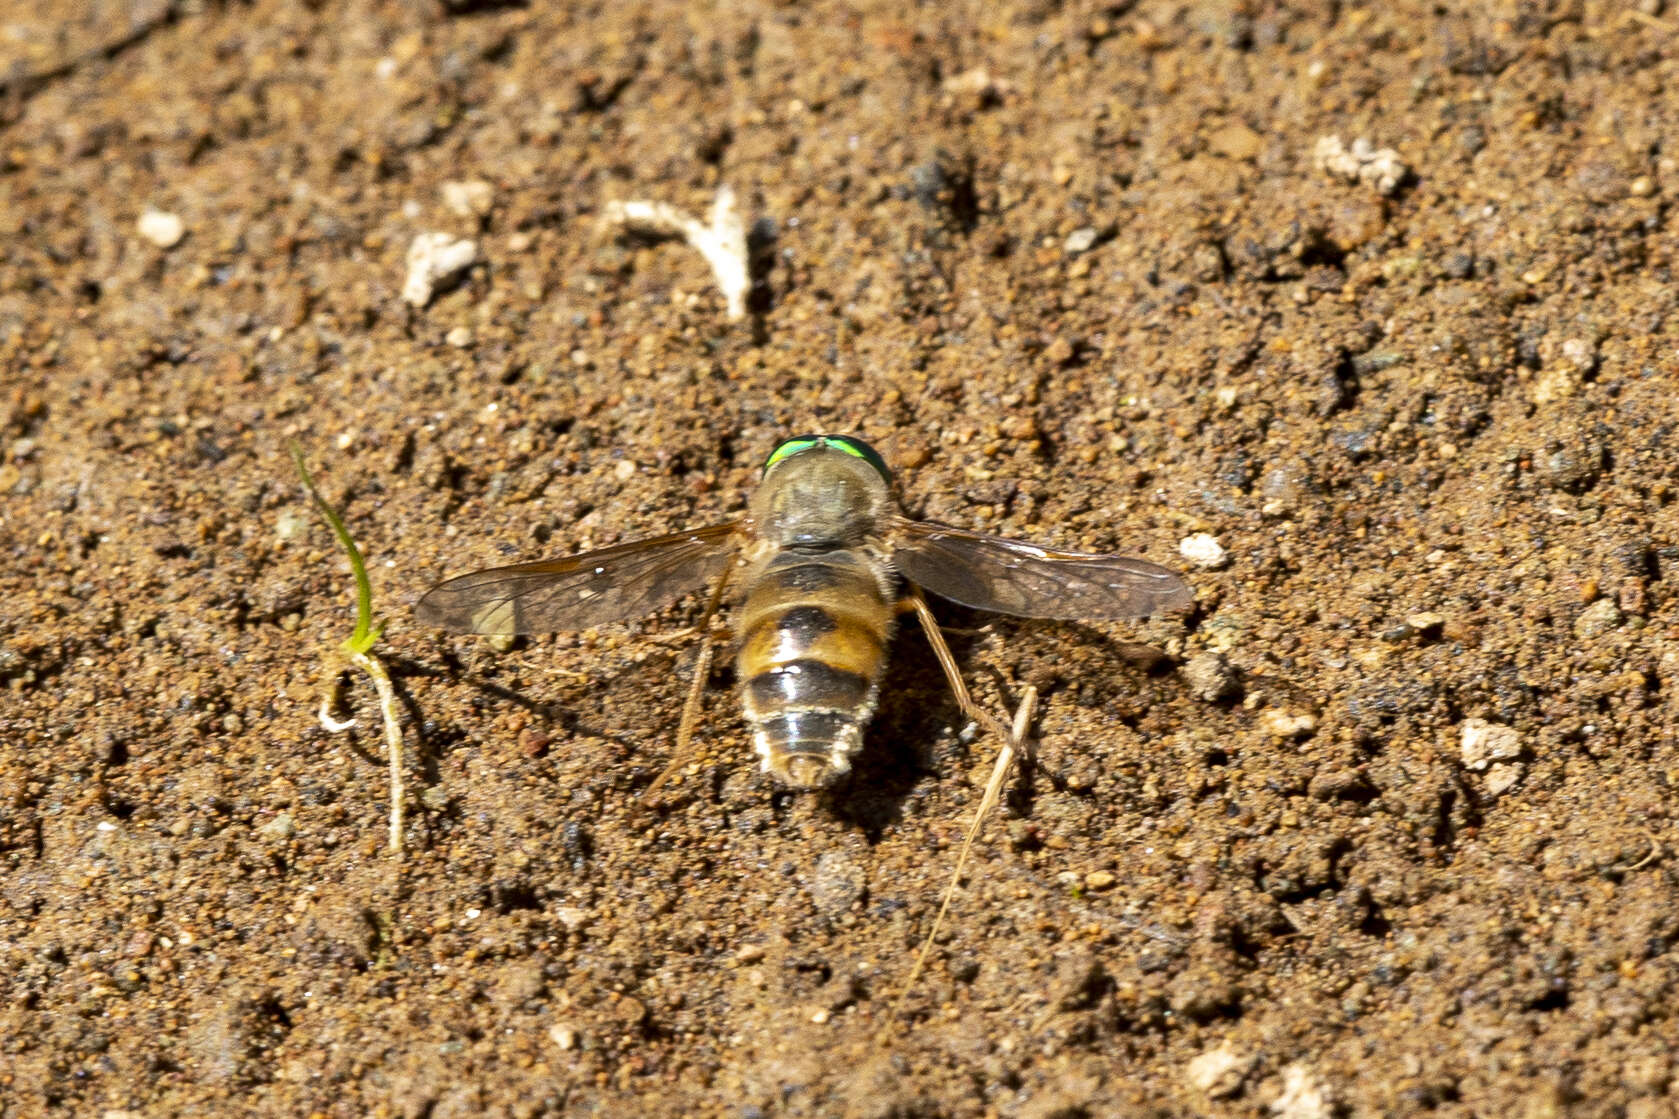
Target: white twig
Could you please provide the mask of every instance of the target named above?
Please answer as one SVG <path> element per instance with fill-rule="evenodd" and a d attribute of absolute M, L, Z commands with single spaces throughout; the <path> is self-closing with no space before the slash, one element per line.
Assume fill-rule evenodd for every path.
<path fill-rule="evenodd" d="M 650 235 L 679 237 L 705 258 L 725 299 L 728 320 L 737 322 L 745 317 L 747 296 L 750 289 L 749 265 L 745 225 L 735 205 L 734 191 L 724 184 L 717 191 L 707 225 L 667 203 L 638 200 L 609 202 L 605 209 L 603 223 Z"/>

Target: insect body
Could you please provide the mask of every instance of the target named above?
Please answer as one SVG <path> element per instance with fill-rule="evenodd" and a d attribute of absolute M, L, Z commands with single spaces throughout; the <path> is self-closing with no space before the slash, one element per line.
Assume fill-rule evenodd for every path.
<path fill-rule="evenodd" d="M 1140 559 L 1066 552 L 903 517 L 891 495 L 891 475 L 877 451 L 853 436 L 813 435 L 784 440 L 770 455 L 746 516 L 737 521 L 548 561 L 495 568 L 446 580 L 429 590 L 415 608 L 420 621 L 464 632 L 514 634 L 579 629 L 638 616 L 715 582 L 714 604 L 731 578 L 744 593 L 736 624 L 743 709 L 765 771 L 797 789 L 828 785 L 848 771 L 874 707 L 904 581 L 973 608 L 1029 617 L 1096 620 L 1132 618 L 1192 605 L 1193 593 L 1177 573 Z"/>

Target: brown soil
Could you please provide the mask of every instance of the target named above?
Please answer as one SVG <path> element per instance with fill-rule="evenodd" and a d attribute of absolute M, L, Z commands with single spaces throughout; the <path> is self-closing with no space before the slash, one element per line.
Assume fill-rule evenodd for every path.
<path fill-rule="evenodd" d="M 1660 0 L 1364 6 L 1191 3 L 553 5 L 58 0 L 8 12 L 0 42 L 0 1114 L 19 1115 L 1267 1115 L 1672 1116 L 1679 993 L 1679 544 L 1674 261 L 1679 14 Z M 1044 690 L 1040 757 L 984 832 L 928 974 L 893 1012 L 996 749 L 961 732 L 924 641 L 903 635 L 856 780 L 820 798 L 767 787 L 717 672 L 699 775 L 662 811 L 638 795 L 664 765 L 692 658 L 692 601 L 632 627 L 493 647 L 414 625 L 412 600 L 441 574 L 723 519 L 737 511 L 776 438 L 802 429 L 860 432 L 899 462 L 905 506 L 933 519 L 1181 565 L 1179 539 L 1208 531 L 1230 552 L 1226 568 L 1191 571 L 1198 611 L 1137 626 L 1027 624 L 941 607 L 980 699 L 999 710 L 1031 682 Z M 315 719 L 324 652 L 349 632 L 348 568 L 303 498 L 284 447 L 298 438 L 369 556 L 412 744 L 406 857 L 385 854 L 383 750 L 371 688 L 347 678 L 356 731 L 330 736 Z M 640 196 L 703 212 L 722 182 L 737 188 L 763 248 L 750 322 L 731 325 L 696 253 L 601 235 L 605 203 Z M 400 301 L 408 244 L 427 230 L 478 238 L 482 262 L 421 310 Z M 1410 172 L 1395 185 L 1346 179 L 1313 160 L 1321 136 L 1394 148 Z M 138 232 L 148 208 L 179 215 L 186 237 L 166 250 Z M 448 180 L 490 184 L 482 217 L 444 204 Z"/>

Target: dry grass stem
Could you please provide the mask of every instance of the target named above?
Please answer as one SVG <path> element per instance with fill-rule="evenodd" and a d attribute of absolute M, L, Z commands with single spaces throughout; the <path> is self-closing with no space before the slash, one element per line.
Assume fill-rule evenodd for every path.
<path fill-rule="evenodd" d="M 1000 798 L 1002 788 L 1017 759 L 1028 751 L 1027 735 L 1036 710 L 1038 695 L 1035 686 L 1027 685 L 1013 719 L 1013 724 L 1000 750 L 980 803 L 965 835 L 955 866 L 938 910 L 909 975 L 896 1001 L 899 1005 L 913 987 L 922 972 L 947 912 L 980 828 Z"/>

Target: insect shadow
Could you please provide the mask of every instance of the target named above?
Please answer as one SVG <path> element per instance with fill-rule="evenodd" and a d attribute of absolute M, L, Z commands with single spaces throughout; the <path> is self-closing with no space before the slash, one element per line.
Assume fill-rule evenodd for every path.
<path fill-rule="evenodd" d="M 965 718 L 955 702 L 935 656 L 911 625 L 899 631 L 892 646 L 886 682 L 866 746 L 857 758 L 854 775 L 824 792 L 822 802 L 835 817 L 860 828 L 871 843 L 902 820 L 905 805 L 922 779 L 972 765 L 993 755 L 1001 745 Z M 945 637 L 973 687 L 979 674 L 989 681 L 982 704 L 989 703 L 1000 717 L 1018 704 L 1021 685 L 1000 666 L 975 654 L 990 640 L 1006 651 L 1038 640 L 1083 648 L 1091 658 L 1112 664 L 1114 672 L 1165 678 L 1177 669 L 1177 661 L 1156 646 L 1116 639 L 1098 628 L 1078 622 L 1003 617 L 949 603 L 939 603 Z M 1069 788 L 1060 766 L 1029 751 L 1018 762 L 1005 800 L 1014 815 L 1030 816 L 1039 777 L 1057 791 Z"/>
<path fill-rule="evenodd" d="M 581 738 L 600 740 L 629 753 L 646 753 L 642 742 L 626 734 L 605 729 L 580 716 L 575 709 L 561 701 L 534 698 L 527 689 L 514 688 L 472 670 L 453 651 L 445 651 L 441 665 L 399 657 L 389 657 L 395 679 L 414 677 L 461 682 L 494 699 L 518 706 L 536 716 L 543 726 Z M 418 733 L 418 753 L 427 782 L 438 780 L 438 763 L 454 744 L 467 740 L 464 729 L 452 727 L 445 731 L 436 720 L 423 717 L 409 689 L 398 686 L 398 694 Z M 619 669 L 590 676 L 590 690 L 611 690 L 614 684 L 649 667 L 645 660 L 625 664 Z"/>
<path fill-rule="evenodd" d="M 871 846 L 902 821 L 906 804 L 920 781 L 964 764 L 967 753 L 962 740 L 981 741 L 977 728 L 968 731 L 968 721 L 954 700 L 933 652 L 912 625 L 896 635 L 891 648 L 887 676 L 866 743 L 846 779 L 820 792 L 819 801 L 834 818 L 860 829 Z M 951 645 L 959 657 L 970 649 L 971 639 L 960 638 Z"/>

